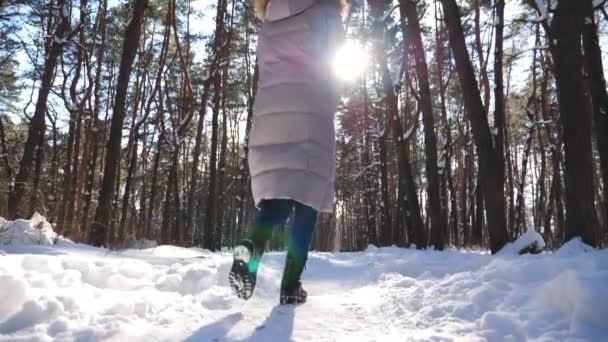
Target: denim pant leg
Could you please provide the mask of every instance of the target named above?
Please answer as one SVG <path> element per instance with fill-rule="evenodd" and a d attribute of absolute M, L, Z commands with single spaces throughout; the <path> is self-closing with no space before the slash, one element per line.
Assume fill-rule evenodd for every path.
<path fill-rule="evenodd" d="M 251 236 L 251 239 L 258 253 L 263 253 L 266 243 L 271 238 L 274 227 L 285 223 L 293 208 L 293 201 L 281 199 L 274 199 L 270 200 L 265 200 L 260 203 L 260 209 L 256 212 L 255 223 Z"/>
<path fill-rule="evenodd" d="M 307 259 L 312 237 L 315 227 L 318 214 L 316 210 L 308 206 L 295 202 L 295 214 L 289 239 L 288 254 L 294 257 L 301 262 L 305 262 Z"/>

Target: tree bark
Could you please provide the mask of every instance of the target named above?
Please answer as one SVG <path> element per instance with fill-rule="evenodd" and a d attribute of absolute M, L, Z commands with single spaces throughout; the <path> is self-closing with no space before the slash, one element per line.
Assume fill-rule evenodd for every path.
<path fill-rule="evenodd" d="M 373 230 L 369 235 L 369 240 L 371 244 L 385 246 L 391 245 L 390 244 L 392 237 L 390 212 L 389 209 L 390 204 L 388 187 L 387 146 L 387 130 L 385 133 L 380 136 L 378 140 L 380 163 L 380 185 L 381 191 L 380 214 L 380 238 L 379 240 L 374 225 L 367 228 Z"/>
<path fill-rule="evenodd" d="M 399 0 L 401 16 L 407 16 L 407 32 L 413 45 L 413 53 L 415 65 L 415 69 L 418 81 L 420 101 L 424 127 L 425 147 L 425 161 L 427 181 L 427 191 L 429 203 L 429 209 L 431 232 L 431 243 L 437 250 L 444 250 L 444 240 L 445 222 L 442 218 L 441 202 L 437 158 L 437 140 L 435 132 L 435 123 L 430 89 L 428 68 L 425 55 L 417 9 L 414 2 L 407 0 Z M 402 29 L 405 35 L 406 30 L 403 26 Z"/>
<path fill-rule="evenodd" d="M 97 51 L 96 72 L 93 89 L 94 98 L 91 118 L 88 131 L 86 145 L 89 146 L 89 150 L 85 149 L 85 158 L 88 162 L 85 167 L 87 167 L 84 193 L 83 200 L 82 219 L 81 226 L 84 231 L 85 237 L 88 236 L 90 203 L 92 198 L 95 180 L 97 161 L 99 153 L 99 136 L 100 126 L 98 121 L 101 101 L 101 82 L 103 70 L 103 62 L 105 54 L 107 29 L 107 0 L 103 0 L 100 4 L 98 18 L 98 29 L 97 31 L 100 35 L 100 44 Z M 86 155 L 90 153 L 90 156 Z"/>
<path fill-rule="evenodd" d="M 549 28 L 549 47 L 553 56 L 561 121 L 564 132 L 565 153 L 566 209 L 566 228 L 565 237 L 567 241 L 579 235 L 585 243 L 596 247 L 599 243 L 598 234 L 599 224 L 594 206 L 593 163 L 591 139 L 591 118 L 592 110 L 589 96 L 587 96 L 582 72 L 583 66 L 583 57 L 581 53 L 581 38 L 583 32 L 585 10 L 578 0 L 560 0 Z"/>
<path fill-rule="evenodd" d="M 489 230 L 490 246 L 492 253 L 497 252 L 509 241 L 506 226 L 504 190 L 504 158 L 502 144 L 502 130 L 491 131 L 487 118 L 472 64 L 467 50 L 459 10 L 455 0 L 441 0 L 443 6 L 448 29 L 451 48 L 453 52 L 467 114 L 471 123 L 472 130 L 479 157 L 479 166 L 481 185 L 488 223 Z"/>
<path fill-rule="evenodd" d="M 5 179 L 9 181 L 13 178 L 12 172 L 13 173 L 9 160 L 9 154 L 7 146 L 5 130 L 1 115 L 0 117 L 0 155 L 4 164 L 4 171 Z M 1 208 L 6 208 L 2 202 Z"/>
<path fill-rule="evenodd" d="M 589 86 L 593 103 L 593 117 L 595 125 L 595 130 L 600 160 L 600 164 L 603 186 L 603 218 L 604 232 L 608 231 L 608 94 L 605 81 L 601 47 L 599 43 L 598 26 L 595 20 L 592 7 L 591 0 L 585 1 L 585 23 L 583 31 L 583 43 L 585 58 L 586 73 L 589 77 Z"/>
<path fill-rule="evenodd" d="M 36 151 L 35 168 L 33 179 L 31 195 L 30 206 L 28 217 L 31 217 L 41 206 L 39 195 L 40 190 L 39 187 L 40 180 L 42 168 L 42 164 L 44 155 L 44 135 L 41 135 Z"/>
<path fill-rule="evenodd" d="M 217 207 L 217 233 L 215 241 L 215 249 L 217 250 L 221 249 L 221 243 L 223 238 L 225 225 L 224 215 L 227 204 L 224 200 L 225 196 L 224 193 L 225 189 L 226 167 L 228 136 L 228 111 L 227 107 L 228 97 L 228 67 L 230 63 L 228 62 L 229 48 L 227 48 L 226 57 L 227 61 L 224 65 L 223 69 L 222 90 L 222 135 L 220 143 L 220 151 L 218 165 L 218 175 L 217 196 L 219 205 Z M 228 38 L 228 45 L 230 41 Z"/>
<path fill-rule="evenodd" d="M 209 168 L 209 189 L 205 217 L 203 247 L 211 250 L 215 250 L 215 244 L 217 237 L 217 229 L 216 225 L 217 217 L 217 165 L 218 133 L 219 129 L 218 120 L 220 108 L 221 74 L 219 72 L 214 75 L 213 90 L 214 88 L 212 122 L 212 129 L 211 146 Z M 223 58 L 222 51 L 224 24 L 224 15 L 226 11 L 227 0 L 218 0 L 216 20 L 214 55 L 219 53 Z"/>
<path fill-rule="evenodd" d="M 201 105 L 197 127 L 191 172 L 190 186 L 188 196 L 186 214 L 186 231 L 191 232 L 197 218 L 195 215 L 195 203 L 198 199 L 195 197 L 198 184 L 198 177 L 200 172 L 199 168 L 203 134 L 204 124 L 211 82 L 209 77 L 205 82 L 202 96 Z M 209 71 L 213 72 L 213 68 L 211 66 Z M 198 239 L 197 233 L 194 240 Z M 199 241 L 195 241 L 196 244 Z"/>
<path fill-rule="evenodd" d="M 481 0 L 475 0 L 474 9 L 474 21 L 475 43 L 475 51 L 478 56 L 479 62 L 479 69 L 481 77 L 481 84 L 483 88 L 484 98 L 483 102 L 486 115 L 488 114 L 490 106 L 490 84 L 487 69 L 487 62 L 484 58 L 483 44 L 481 37 L 481 24 L 480 20 L 481 14 Z M 503 8 L 504 11 L 504 5 Z"/>
<path fill-rule="evenodd" d="M 427 244 L 424 223 L 422 219 L 417 190 L 412 173 L 410 162 L 407 149 L 407 137 L 405 136 L 399 113 L 398 99 L 387 62 L 386 44 L 384 40 L 384 32 L 385 30 L 383 21 L 377 20 L 374 25 L 373 31 L 378 43 L 376 47 L 377 61 L 380 69 L 381 85 L 384 97 L 384 103 L 389 126 L 392 131 L 397 156 L 399 181 L 403 187 L 404 192 L 399 196 L 399 200 L 406 211 L 406 219 L 409 223 L 410 236 L 418 248 L 424 248 Z M 380 18 L 384 13 L 384 2 L 380 0 L 369 0 L 372 14 L 375 18 Z M 409 44 L 406 40 L 404 43 L 404 59 L 408 60 L 408 48 Z M 408 61 L 404 61 L 402 65 L 407 65 Z"/>

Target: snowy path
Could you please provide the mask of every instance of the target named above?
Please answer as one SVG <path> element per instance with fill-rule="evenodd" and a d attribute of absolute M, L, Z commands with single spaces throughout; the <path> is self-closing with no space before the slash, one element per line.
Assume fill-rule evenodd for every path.
<path fill-rule="evenodd" d="M 216 254 L 167 246 L 144 250 L 131 250 L 115 253 L 80 245 L 62 243 L 60 247 L 22 246 L 4 246 L 5 256 L 0 255 L 0 341 L 134 341 L 328 341 L 487 340 L 491 341 L 556 340 L 608 340 L 608 250 L 583 252 L 581 243 L 572 242 L 554 254 L 517 256 L 507 255 L 493 256 L 472 252 L 425 252 L 394 248 L 371 249 L 360 253 L 312 253 L 303 283 L 309 294 L 309 303 L 296 308 L 276 306 L 284 253 L 271 253 L 264 257 L 255 295 L 248 303 L 238 300 L 230 292 L 226 279 L 231 260 L 229 253 Z"/>

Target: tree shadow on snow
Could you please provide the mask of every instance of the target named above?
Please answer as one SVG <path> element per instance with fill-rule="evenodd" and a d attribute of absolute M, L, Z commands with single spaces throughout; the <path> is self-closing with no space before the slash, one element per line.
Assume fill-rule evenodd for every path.
<path fill-rule="evenodd" d="M 278 341 L 292 341 L 293 326 L 295 313 L 294 306 L 289 305 L 287 306 L 275 306 L 264 322 L 256 327 L 249 336 L 238 339 L 232 338 L 227 336 L 232 329 L 243 319 L 242 313 L 235 313 L 227 316 L 218 321 L 202 327 L 184 341 L 191 342 L 210 341 L 214 342 L 239 341 L 259 342 Z"/>

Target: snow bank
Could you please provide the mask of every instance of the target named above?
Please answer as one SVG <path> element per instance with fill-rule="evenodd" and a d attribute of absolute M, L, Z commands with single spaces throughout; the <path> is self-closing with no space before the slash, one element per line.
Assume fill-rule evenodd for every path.
<path fill-rule="evenodd" d="M 11 313 L 17 311 L 26 300 L 26 292 L 28 292 L 28 284 L 25 280 L 6 274 L 0 275 L 0 286 L 2 290 L 0 293 L 0 314 L 0 322 Z"/>
<path fill-rule="evenodd" d="M 47 248 L 39 245 L 24 249 L 14 245 L 6 245 L 7 256 L 0 256 L 0 341 L 133 341 L 315 341 L 558 341 L 569 340 L 602 341 L 608 334 L 608 289 L 608 250 L 594 250 L 574 239 L 555 253 L 548 252 L 524 257 L 516 256 L 520 247 L 538 239 L 531 234 L 510 246 L 513 253 L 503 252 L 495 257 L 487 253 L 466 251 L 424 251 L 391 247 L 370 247 L 366 251 L 349 253 L 311 253 L 303 281 L 309 296 L 308 303 L 297 308 L 277 306 L 281 275 L 285 258 L 285 253 L 268 253 L 261 264 L 254 296 L 247 303 L 237 299 L 228 288 L 227 276 L 232 260 L 231 254 L 167 246 L 115 252 L 74 244 L 68 244 Z"/>
<path fill-rule="evenodd" d="M 567 257 L 570 256 L 575 256 L 584 253 L 590 252 L 594 250 L 592 247 L 582 242 L 581 237 L 575 237 L 563 245 L 556 253 L 558 255 Z"/>
<path fill-rule="evenodd" d="M 52 249 L 39 247 L 39 254 L 26 254 L 20 245 L 6 245 L 7 256 L 0 258 L 0 340 L 30 339 L 35 341 L 56 340 L 130 340 L 140 334 L 151 337 L 159 326 L 175 328 L 175 324 L 191 317 L 202 317 L 202 311 L 209 311 L 199 304 L 205 302 L 208 307 L 226 307 L 225 300 L 235 301 L 227 287 L 217 289 L 219 269 L 217 258 L 200 263 L 202 252 L 171 246 L 164 246 L 143 250 L 128 250 L 118 253 L 76 244 L 58 246 Z M 157 255 L 167 255 L 170 250 L 177 252 L 170 257 L 160 257 Z M 138 324 L 151 325 L 141 331 Z"/>
<path fill-rule="evenodd" d="M 71 243 L 71 241 L 55 233 L 51 224 L 43 216 L 36 212 L 30 220 L 20 219 L 13 221 L 8 221 L 0 217 L 0 245 L 55 245 L 58 241 Z"/>

